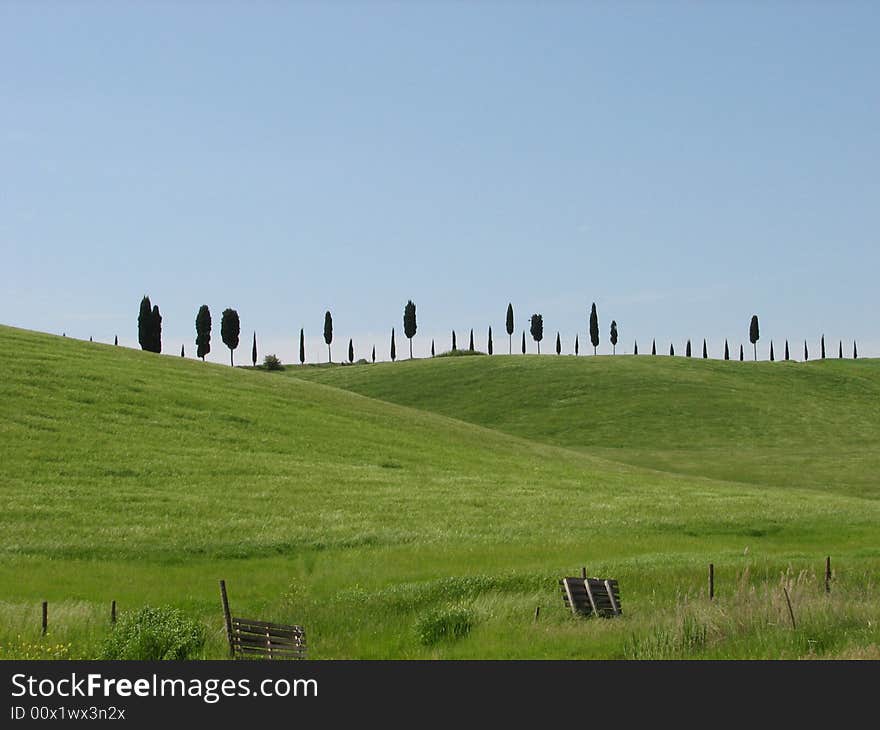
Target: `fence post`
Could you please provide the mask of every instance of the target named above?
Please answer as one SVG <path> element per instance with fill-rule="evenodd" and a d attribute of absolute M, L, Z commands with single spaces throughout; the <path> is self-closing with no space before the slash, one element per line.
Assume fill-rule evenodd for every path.
<path fill-rule="evenodd" d="M 714 599 L 714 564 L 710 562 L 709 567 L 708 577 L 709 587 L 709 599 L 712 600 Z"/>
<path fill-rule="evenodd" d="M 826 593 L 830 593 L 831 571 L 831 560 L 830 556 L 826 557 L 825 576 L 825 589 Z"/>
<path fill-rule="evenodd" d="M 115 624 L 117 619 L 116 602 L 115 600 L 112 600 L 111 605 L 111 624 Z"/>
<path fill-rule="evenodd" d="M 47 632 L 48 606 L 48 602 L 43 600 L 42 605 L 42 620 L 41 625 L 42 631 L 42 635 L 46 636 Z"/>

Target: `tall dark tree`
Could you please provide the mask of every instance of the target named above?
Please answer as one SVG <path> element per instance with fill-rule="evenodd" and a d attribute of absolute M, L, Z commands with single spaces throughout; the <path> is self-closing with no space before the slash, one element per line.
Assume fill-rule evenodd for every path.
<path fill-rule="evenodd" d="M 304 330 L 302 327 L 300 332 L 299 347 L 299 358 L 301 365 L 304 365 L 306 358 L 304 339 Z"/>
<path fill-rule="evenodd" d="M 332 363 L 331 346 L 333 338 L 333 325 L 331 311 L 326 311 L 325 316 L 323 333 L 325 342 L 328 348 L 328 363 Z"/>
<path fill-rule="evenodd" d="M 740 355 L 739 359 L 741 362 L 744 361 L 744 353 L 743 346 L 741 343 L 740 350 Z"/>
<path fill-rule="evenodd" d="M 557 332 L 556 345 L 556 353 L 557 355 L 561 355 L 561 343 L 560 334 L 561 333 Z"/>
<path fill-rule="evenodd" d="M 654 339 L 652 339 L 652 350 L 651 354 L 655 356 L 656 356 L 656 340 Z"/>
<path fill-rule="evenodd" d="M 509 354 L 512 354 L 512 336 L 514 329 L 514 314 L 513 310 L 512 303 L 509 303 L 506 315 L 506 330 L 509 336 Z"/>
<path fill-rule="evenodd" d="M 522 354 L 525 355 L 526 353 L 526 342 L 525 331 L 523 331 L 522 334 L 522 342 L 521 346 Z"/>
<path fill-rule="evenodd" d="M 140 304 L 138 319 L 138 341 L 143 351 L 151 351 L 153 342 L 152 329 L 152 305 L 148 296 L 144 295 Z"/>
<path fill-rule="evenodd" d="M 804 361 L 808 361 L 809 357 L 808 352 L 807 342 L 805 339 L 804 344 Z"/>
<path fill-rule="evenodd" d="M 456 351 L 457 349 L 456 334 L 454 330 L 452 332 L 452 351 Z"/>
<path fill-rule="evenodd" d="M 756 343 L 758 342 L 760 334 L 759 331 L 759 323 L 757 315 L 753 315 L 750 322 L 749 335 L 751 344 L 753 344 L 755 362 L 757 359 Z"/>
<path fill-rule="evenodd" d="M 203 304 L 199 309 L 195 320 L 197 356 L 204 361 L 206 356 L 210 351 L 210 345 L 212 322 L 210 312 L 208 306 Z"/>
<path fill-rule="evenodd" d="M 821 346 L 820 344 L 821 352 L 821 359 L 826 359 L 825 339 L 824 334 L 821 337 Z"/>
<path fill-rule="evenodd" d="M 691 348 L 691 342 L 688 338 L 686 345 L 686 349 L 685 356 L 690 359 L 692 353 Z"/>
<path fill-rule="evenodd" d="M 575 355 L 578 356 L 579 354 L 579 335 L 576 335 L 574 350 Z"/>
<path fill-rule="evenodd" d="M 674 356 L 674 346 L 671 342 L 670 347 L 670 353 L 669 351 L 670 356 Z"/>
<path fill-rule="evenodd" d="M 638 346 L 637 341 L 638 340 L 634 341 L 634 355 L 638 355 Z"/>
<path fill-rule="evenodd" d="M 537 345 L 538 354 L 540 354 L 540 343 L 543 338 L 543 318 L 541 314 L 532 314 L 530 321 L 530 333 Z"/>
<path fill-rule="evenodd" d="M 474 343 L 473 334 L 473 330 L 472 327 L 470 331 L 469 344 L 469 351 L 472 352 L 475 350 Z"/>
<path fill-rule="evenodd" d="M 596 306 L 593 302 L 589 319 L 589 332 L 592 345 L 594 348 L 594 355 L 596 355 L 598 345 L 600 341 L 599 336 L 599 327 Z"/>
<path fill-rule="evenodd" d="M 853 360 L 858 359 L 858 354 L 856 342 L 854 339 L 853 346 Z"/>
<path fill-rule="evenodd" d="M 729 348 L 727 339 L 725 339 L 724 356 L 724 360 L 728 362 L 730 358 L 729 353 Z"/>
<path fill-rule="evenodd" d="M 417 328 L 416 315 L 416 305 L 409 299 L 405 307 L 403 322 L 404 320 L 404 332 L 409 341 L 410 359 L 412 359 L 412 338 L 415 336 Z"/>
<path fill-rule="evenodd" d="M 613 349 L 613 355 L 616 355 L 616 345 L 618 341 L 618 332 L 617 325 L 616 321 L 612 320 L 610 331 L 610 341 L 612 345 Z"/>
<path fill-rule="evenodd" d="M 492 329 L 489 325 L 488 332 L 488 340 L 487 349 L 489 356 L 493 355 L 493 346 Z"/>
<path fill-rule="evenodd" d="M 181 347 L 181 352 L 180 356 L 183 357 L 185 357 L 185 352 L 183 343 Z"/>
<path fill-rule="evenodd" d="M 114 337 L 114 346 L 118 346 L 118 335 Z"/>
<path fill-rule="evenodd" d="M 151 314 L 151 351 L 157 353 L 161 353 L 162 348 L 161 343 L 161 327 L 162 319 L 158 305 L 154 305 Z"/>
<path fill-rule="evenodd" d="M 230 364 L 234 366 L 233 353 L 239 344 L 240 324 L 239 316 L 236 310 L 228 308 L 223 311 L 221 318 L 221 338 L 224 343 L 230 350 Z"/>
<path fill-rule="evenodd" d="M 842 341 L 843 340 L 839 341 L 839 359 L 843 359 Z"/>
<path fill-rule="evenodd" d="M 703 359 L 708 359 L 707 343 L 705 338 L 704 337 L 702 355 Z"/>
<path fill-rule="evenodd" d="M 431 354 L 432 358 L 435 357 L 435 344 L 434 339 L 432 339 L 431 348 Z"/>
<path fill-rule="evenodd" d="M 348 359 L 350 364 L 353 363 L 354 359 L 353 340 L 350 338 L 348 349 Z"/>
<path fill-rule="evenodd" d="M 390 354 L 392 362 L 396 361 L 396 350 L 395 335 L 395 331 L 393 327 L 392 330 L 391 337 Z"/>
<path fill-rule="evenodd" d="M 788 340 L 786 340 L 785 345 L 784 357 L 785 361 L 789 361 L 790 359 L 790 353 Z"/>
<path fill-rule="evenodd" d="M 376 358 L 375 349 L 375 344 L 372 348 L 371 359 L 373 364 L 374 363 L 375 363 Z"/>
<path fill-rule="evenodd" d="M 253 335 L 252 358 L 253 366 L 256 367 L 257 357 L 257 348 L 256 335 L 255 331 Z"/>
<path fill-rule="evenodd" d="M 771 339 L 770 348 L 770 360 L 771 362 L 775 361 L 773 342 Z"/>

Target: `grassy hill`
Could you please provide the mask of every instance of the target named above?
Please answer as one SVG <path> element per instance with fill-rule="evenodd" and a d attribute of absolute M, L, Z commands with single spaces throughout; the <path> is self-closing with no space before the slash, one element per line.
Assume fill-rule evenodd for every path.
<path fill-rule="evenodd" d="M 806 362 L 744 362 L 644 356 L 613 357 L 497 356 L 445 358 L 371 366 L 291 369 L 296 376 L 392 402 L 436 412 L 508 433 L 637 465 L 671 472 L 760 485 L 813 488 L 880 499 L 880 360 L 827 360 Z"/>
<path fill-rule="evenodd" d="M 122 610 L 171 603 L 203 621 L 211 630 L 204 656 L 225 655 L 216 579 L 225 578 L 237 613 L 306 625 L 313 658 L 766 656 L 857 655 L 880 645 L 874 579 L 880 554 L 876 541 L 880 504 L 849 482 L 825 489 L 730 482 L 646 469 L 586 453 L 613 443 L 614 423 L 583 429 L 574 450 L 564 420 L 556 422 L 539 389 L 519 391 L 534 377 L 548 381 L 551 368 L 535 358 L 455 360 L 269 373 L 221 366 L 0 327 L 3 377 L 0 381 L 0 497 L 0 658 L 28 655 L 93 656 L 108 632 L 109 601 L 116 599 Z M 580 568 L 620 579 L 626 616 L 616 621 L 576 621 L 563 609 L 555 580 Z M 291 372 L 355 389 L 355 378 L 383 377 L 393 393 L 406 376 L 409 390 L 436 394 L 420 410 L 290 376 Z M 630 387 L 644 390 L 646 407 L 662 413 L 663 378 L 651 385 L 644 370 L 630 374 Z M 826 553 L 834 556 L 839 573 L 831 600 L 821 594 L 816 574 Z M 791 588 L 802 622 L 798 633 L 785 629 L 779 581 Z M 871 389 L 871 364 L 850 363 L 839 382 Z M 554 375 L 561 393 L 566 378 L 583 411 L 592 400 L 573 371 Z M 436 639 L 443 626 L 463 615 L 472 627 L 466 639 Z M 711 604 L 701 598 L 708 561 L 717 565 L 719 600 Z M 719 421 L 709 437 L 690 427 L 703 443 L 722 450 L 726 425 Z M 39 601 L 49 600 L 50 637 L 39 639 Z M 635 454 L 639 440 L 618 423 L 620 445 Z M 442 394 L 458 393 L 459 406 L 439 407 Z M 666 396 L 669 412 L 679 413 L 672 397 Z M 677 414 L 670 424 L 689 422 Z"/>

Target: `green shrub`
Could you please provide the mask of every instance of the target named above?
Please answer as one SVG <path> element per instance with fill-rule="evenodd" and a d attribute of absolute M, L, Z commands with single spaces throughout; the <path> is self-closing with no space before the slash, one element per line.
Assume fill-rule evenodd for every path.
<path fill-rule="evenodd" d="M 279 358 L 274 354 L 267 354 L 264 359 L 263 365 L 264 369 L 271 371 L 279 371 L 284 369 L 284 368 Z"/>
<path fill-rule="evenodd" d="M 111 660 L 183 660 L 191 657 L 201 649 L 205 641 L 205 629 L 201 624 L 188 618 L 178 609 L 167 607 L 157 608 L 146 606 L 136 612 L 123 614 L 115 627 L 102 646 L 99 658 Z"/>
<path fill-rule="evenodd" d="M 420 642 L 424 645 L 431 646 L 442 640 L 454 640 L 466 637 L 470 632 L 473 622 L 473 611 L 465 606 L 458 605 L 432 609 L 421 615 L 416 621 L 416 632 Z"/>
<path fill-rule="evenodd" d="M 437 355 L 436 357 L 453 357 L 476 356 L 486 355 L 486 353 L 480 351 L 474 350 L 463 350 L 457 349 L 444 352 Z"/>

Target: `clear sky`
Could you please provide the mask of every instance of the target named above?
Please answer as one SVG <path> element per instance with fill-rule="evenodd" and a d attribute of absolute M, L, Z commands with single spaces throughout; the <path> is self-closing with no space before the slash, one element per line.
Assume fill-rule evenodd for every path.
<path fill-rule="evenodd" d="M 387 359 L 391 327 L 397 327 L 398 353 L 406 353 L 401 314 L 408 298 L 419 307 L 415 354 L 448 348 L 451 328 L 464 346 L 471 326 L 482 349 L 491 324 L 498 349 L 505 351 L 504 312 L 512 300 L 519 334 L 534 311 L 545 317 L 544 351 L 551 352 L 558 329 L 568 352 L 578 331 L 584 353 L 590 303 L 597 302 L 605 353 L 610 320 L 618 320 L 622 350 L 647 352 L 654 337 L 661 352 L 707 336 L 712 356 L 720 356 L 724 337 L 748 345 L 748 319 L 759 313 L 764 347 L 809 339 L 812 355 L 823 332 L 836 355 L 838 339 L 859 341 L 860 355 L 880 356 L 880 235 L 880 3 L 874 2 L 339 2 L 0 2 L 0 323 L 136 346 L 138 303 L 145 292 L 162 310 L 164 352 L 194 354 L 194 321 L 199 305 L 208 303 L 214 318 L 212 361 L 227 361 L 218 328 L 222 309 L 237 308 L 242 324 L 241 364 L 249 360 L 252 331 L 257 330 L 261 350 L 294 361 L 300 327 L 305 327 L 311 360 L 327 358 L 321 337 L 324 311 L 331 308 L 335 324 L 334 359 L 343 357 L 352 336 L 359 358 L 375 343 L 378 358 Z"/>

